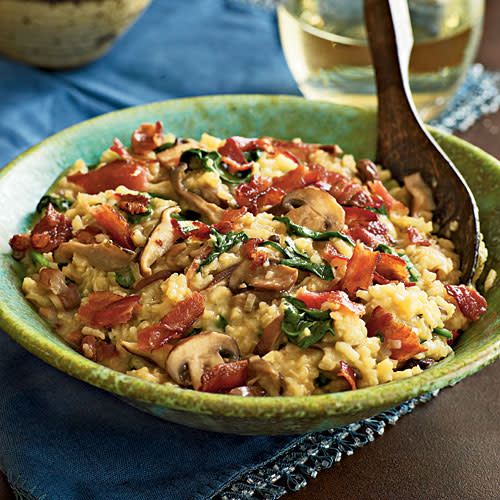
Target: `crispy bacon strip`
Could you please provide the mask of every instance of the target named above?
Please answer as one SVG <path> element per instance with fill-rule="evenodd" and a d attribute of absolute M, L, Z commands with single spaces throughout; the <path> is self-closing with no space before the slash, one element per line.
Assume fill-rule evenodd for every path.
<path fill-rule="evenodd" d="M 138 163 L 132 160 L 127 160 L 119 159 L 106 164 L 99 168 L 85 174 L 79 173 L 67 177 L 68 181 L 72 182 L 80 186 L 89 194 L 96 194 L 109 189 L 115 189 L 121 185 L 133 190 L 140 191 L 146 191 L 152 174 Z"/>
<path fill-rule="evenodd" d="M 150 350 L 159 348 L 171 339 L 183 337 L 189 330 L 193 324 L 204 313 L 204 299 L 202 295 L 195 291 L 191 296 L 181 301 L 157 323 L 138 332 L 138 345 L 141 350 Z"/>
<path fill-rule="evenodd" d="M 132 215 L 145 214 L 148 210 L 148 205 L 150 200 L 145 196 L 130 194 L 125 194 L 123 195 L 119 195 L 118 208 Z"/>
<path fill-rule="evenodd" d="M 105 359 L 110 358 L 116 355 L 117 353 L 115 346 L 93 336 L 84 336 L 81 341 L 81 351 L 84 356 L 91 360 L 96 362 L 100 362 Z"/>
<path fill-rule="evenodd" d="M 406 282 L 409 278 L 409 273 L 406 262 L 400 256 L 384 253 L 379 253 L 379 258 L 376 265 L 376 272 L 385 279 L 391 281 L 401 281 Z"/>
<path fill-rule="evenodd" d="M 473 321 L 477 321 L 484 312 L 486 312 L 487 306 L 487 302 L 485 298 L 480 295 L 477 291 L 470 287 L 463 285 L 455 285 L 445 284 L 445 287 L 448 294 L 454 298 L 460 310 L 465 317 Z"/>
<path fill-rule="evenodd" d="M 344 377 L 350 385 L 351 386 L 351 390 L 355 390 L 357 389 L 356 380 L 356 373 L 355 373 L 353 368 L 347 363 L 343 361 L 340 361 L 340 369 L 337 375 L 340 377 Z"/>
<path fill-rule="evenodd" d="M 211 369 L 203 373 L 201 377 L 201 385 L 199 389 L 200 391 L 213 393 L 245 385 L 247 379 L 248 365 L 248 359 L 227 363 L 223 363 L 215 366 Z"/>
<path fill-rule="evenodd" d="M 244 243 L 241 248 L 241 253 L 243 257 L 251 261 L 250 269 L 253 270 L 260 266 L 264 265 L 268 260 L 269 254 L 261 250 L 258 250 L 259 245 L 265 240 L 258 238 L 251 238 Z"/>
<path fill-rule="evenodd" d="M 229 209 L 225 210 L 222 216 L 221 221 L 222 222 L 230 222 L 232 223 L 236 221 L 240 218 L 247 213 L 247 208 L 243 206 L 244 207 L 242 207 L 238 209 Z"/>
<path fill-rule="evenodd" d="M 90 209 L 90 213 L 96 220 L 98 224 L 108 232 L 112 241 L 124 248 L 131 250 L 135 249 L 135 246 L 132 240 L 129 226 L 125 218 L 113 208 L 108 205 L 100 205 Z"/>
<path fill-rule="evenodd" d="M 320 180 L 319 171 L 300 164 L 298 167 L 282 176 L 274 177 L 272 181 L 273 187 L 281 189 L 285 193 L 287 193 L 310 185 Z"/>
<path fill-rule="evenodd" d="M 219 153 L 222 157 L 223 162 L 229 166 L 229 172 L 234 173 L 240 171 L 244 171 L 252 168 L 253 162 L 247 162 L 245 157 L 236 140 L 230 137 L 225 142 L 218 150 Z"/>
<path fill-rule="evenodd" d="M 357 242 L 353 254 L 347 265 L 346 272 L 339 285 L 342 290 L 346 291 L 350 298 L 355 298 L 356 292 L 360 289 L 366 290 L 372 283 L 374 273 L 379 257 L 379 253 L 372 251 L 361 243 Z"/>
<path fill-rule="evenodd" d="M 125 297 L 109 292 L 97 291 L 99 292 L 91 292 L 88 297 L 88 303 L 79 308 L 78 313 L 81 321 L 86 325 L 94 328 L 111 327 L 126 323 L 130 320 L 135 310 L 141 306 L 139 303 L 140 297 L 134 295 Z"/>
<path fill-rule="evenodd" d="M 69 240 L 72 236 L 72 225 L 70 220 L 64 214 L 59 213 L 50 202 L 47 206 L 45 216 L 36 224 L 31 233 L 31 246 L 36 250 L 42 253 L 50 252 L 58 248 L 60 244 Z"/>
<path fill-rule="evenodd" d="M 354 239 L 360 241 L 373 248 L 379 244 L 391 244 L 387 228 L 379 219 L 376 213 L 359 207 L 344 207 L 345 217 L 345 222 L 349 229 L 350 236 Z"/>
<path fill-rule="evenodd" d="M 414 244 L 424 246 L 431 246 L 431 242 L 430 242 L 424 238 L 422 234 L 414 227 L 410 225 L 410 226 L 407 227 L 407 233 L 409 241 Z"/>
<path fill-rule="evenodd" d="M 403 204 L 394 198 L 387 190 L 383 184 L 380 180 L 374 180 L 367 183 L 373 194 L 380 196 L 383 200 L 388 211 L 392 211 L 393 210 L 408 213 L 408 208 Z"/>
<path fill-rule="evenodd" d="M 241 183 L 236 189 L 235 198 L 240 207 L 245 207 L 254 215 L 256 215 L 260 209 L 266 206 L 274 206 L 280 203 L 285 193 L 281 188 L 275 187 L 273 185 L 273 181 L 266 177 L 253 176 L 250 182 L 246 183 Z"/>
<path fill-rule="evenodd" d="M 25 234 L 16 234 L 9 240 L 9 244 L 13 251 L 13 257 L 17 260 L 21 260 L 24 256 L 26 251 L 30 248 L 31 244 L 31 240 L 29 236 Z"/>
<path fill-rule="evenodd" d="M 350 300 L 346 293 L 341 291 L 311 292 L 304 288 L 301 288 L 297 294 L 296 298 L 304 302 L 307 307 L 311 309 L 321 309 L 324 302 L 329 303 L 336 304 L 345 311 L 353 313 L 359 316 L 363 316 L 365 313 L 365 309 L 364 305 L 356 303 Z"/>
<path fill-rule="evenodd" d="M 270 154 L 274 153 L 274 147 L 273 149 L 271 138 L 264 137 L 256 139 L 257 138 L 249 138 L 238 136 L 230 137 L 236 144 L 240 150 L 244 152 L 257 150 L 261 150 L 265 151 Z"/>
<path fill-rule="evenodd" d="M 373 312 L 369 320 L 366 324 L 369 338 L 375 336 L 380 332 L 384 338 L 384 343 L 388 343 L 388 341 L 401 341 L 401 347 L 397 348 L 391 348 L 391 358 L 401 362 L 405 361 L 426 350 L 426 349 L 420 342 L 418 335 L 408 326 L 404 323 L 393 318 L 392 314 L 386 312 L 378 305 Z"/>
<path fill-rule="evenodd" d="M 158 120 L 155 124 L 149 123 L 141 124 L 133 133 L 131 139 L 131 143 L 133 151 L 138 154 L 145 154 L 164 143 L 164 132 L 162 123 Z"/>

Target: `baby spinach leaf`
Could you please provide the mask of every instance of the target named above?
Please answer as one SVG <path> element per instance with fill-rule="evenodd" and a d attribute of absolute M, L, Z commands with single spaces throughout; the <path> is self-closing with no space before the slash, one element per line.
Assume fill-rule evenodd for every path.
<path fill-rule="evenodd" d="M 332 378 L 327 375 L 322 371 L 320 369 L 319 375 L 314 381 L 315 386 L 320 388 L 325 386 L 329 384 L 332 380 Z"/>
<path fill-rule="evenodd" d="M 252 169 L 232 174 L 228 171 L 227 166 L 222 161 L 221 155 L 215 151 L 206 151 L 198 148 L 194 148 L 183 152 L 180 158 L 180 162 L 186 162 L 189 168 L 194 170 L 198 169 L 202 169 L 215 172 L 220 176 L 221 180 L 231 184 L 238 184 L 249 181 L 252 176 Z"/>
<path fill-rule="evenodd" d="M 213 243 L 213 250 L 200 264 L 197 271 L 198 273 L 202 267 L 210 263 L 222 254 L 227 252 L 234 246 L 239 243 L 242 243 L 247 241 L 249 237 L 245 232 L 238 232 L 232 231 L 226 234 L 222 234 L 213 228 L 209 231 L 215 237 L 215 241 Z"/>
<path fill-rule="evenodd" d="M 58 212 L 64 212 L 69 209 L 72 204 L 72 201 L 63 197 L 52 195 L 44 195 L 37 204 L 36 208 L 36 212 L 41 213 L 50 202 Z"/>
<path fill-rule="evenodd" d="M 301 348 L 304 349 L 318 342 L 328 333 L 334 334 L 329 311 L 323 311 L 308 309 L 302 301 L 291 296 L 285 295 L 285 310 L 281 328 L 286 335 L 289 341 Z"/>
<path fill-rule="evenodd" d="M 124 288 L 128 289 L 129 288 L 134 284 L 135 280 L 135 279 L 132 272 L 129 267 L 120 271 L 116 271 L 115 274 L 115 280 L 117 284 Z"/>
<path fill-rule="evenodd" d="M 355 243 L 346 235 L 337 231 L 319 232 L 300 225 L 294 223 L 289 217 L 281 216 L 275 216 L 272 220 L 277 220 L 285 224 L 287 228 L 287 234 L 310 238 L 316 241 L 322 241 L 327 240 L 331 238 L 339 238 L 354 247 Z"/>
<path fill-rule="evenodd" d="M 153 149 L 154 154 L 155 153 L 159 153 L 167 149 L 168 149 L 172 148 L 175 144 L 175 142 L 167 142 Z"/>
<path fill-rule="evenodd" d="M 225 317 L 219 314 L 218 317 L 216 324 L 217 329 L 218 328 L 224 332 L 225 332 L 225 329 L 228 324 L 228 322 Z"/>
<path fill-rule="evenodd" d="M 287 237 L 285 240 L 285 247 L 282 247 L 277 243 L 269 241 L 265 241 L 260 245 L 270 246 L 281 252 L 285 258 L 280 258 L 280 263 L 287 266 L 311 272 L 324 280 L 330 281 L 334 279 L 334 275 L 332 267 L 324 260 L 320 263 L 313 263 L 306 254 L 300 252 L 291 238 Z"/>

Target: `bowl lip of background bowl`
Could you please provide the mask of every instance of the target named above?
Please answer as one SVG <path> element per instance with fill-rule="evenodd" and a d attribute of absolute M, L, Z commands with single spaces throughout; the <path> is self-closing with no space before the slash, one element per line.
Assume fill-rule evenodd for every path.
<path fill-rule="evenodd" d="M 490 340 L 481 351 L 464 355 L 461 365 L 447 369 L 449 362 L 455 358 L 453 354 L 443 360 L 448 362 L 441 367 L 439 377 L 434 375 L 440 364 L 416 376 L 358 390 L 307 396 L 287 396 L 256 398 L 205 393 L 169 385 L 153 383 L 112 370 L 89 360 L 77 352 L 64 347 L 37 333 L 36 329 L 23 324 L 5 305 L 0 296 L 0 327 L 17 342 L 30 352 L 49 364 L 74 377 L 113 393 L 142 402 L 174 409 L 203 414 L 250 418 L 254 417 L 292 419 L 306 415 L 310 417 L 329 417 L 350 414 L 373 408 L 373 415 L 382 407 L 389 408 L 412 398 L 449 385 L 493 362 L 500 354 L 500 337 Z M 0 172 L 0 183 L 4 176 L 22 162 L 24 158 L 50 145 L 54 139 L 70 136 L 100 120 L 113 120 L 133 114 L 137 111 L 145 111 L 174 104 L 184 104 L 189 107 L 200 101 L 249 105 L 253 102 L 277 102 L 291 106 L 304 105 L 351 109 L 355 107 L 316 101 L 309 101 L 301 97 L 292 96 L 249 94 L 204 96 L 161 101 L 111 112 L 90 119 L 65 129 L 47 138 L 12 160 Z M 487 153 L 461 139 L 429 128 L 434 134 L 471 154 L 481 163 L 489 163 L 500 172 L 500 162 Z M 371 114 L 375 112 L 356 108 L 357 112 Z"/>

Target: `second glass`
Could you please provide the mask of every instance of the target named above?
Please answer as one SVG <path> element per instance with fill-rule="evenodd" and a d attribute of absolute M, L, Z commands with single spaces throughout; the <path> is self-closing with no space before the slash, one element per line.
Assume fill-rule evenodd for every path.
<path fill-rule="evenodd" d="M 304 96 L 311 99 L 319 99 L 357 106 L 375 108 L 377 103 L 374 77 L 363 18 L 363 0 L 282 0 L 278 8 L 278 19 L 281 41 L 288 65 Z M 410 62 L 410 83 L 414 101 L 422 118 L 428 120 L 436 116 L 446 105 L 463 79 L 476 54 L 481 36 L 485 0 L 409 0 L 408 4 L 413 28 L 414 44 Z"/>

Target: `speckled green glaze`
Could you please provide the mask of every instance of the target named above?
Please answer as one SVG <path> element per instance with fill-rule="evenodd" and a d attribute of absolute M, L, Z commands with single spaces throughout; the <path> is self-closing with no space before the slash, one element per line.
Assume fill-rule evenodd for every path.
<path fill-rule="evenodd" d="M 253 136 L 268 135 L 288 139 L 299 136 L 306 141 L 336 143 L 358 156 L 373 156 L 375 140 L 375 115 L 370 112 L 328 103 L 309 101 L 300 98 L 277 96 L 214 96 L 157 103 L 108 114 L 68 129 L 44 141 L 16 159 L 0 172 L 0 325 L 14 339 L 32 353 L 64 372 L 118 395 L 130 404 L 166 420 L 208 430 L 244 434 L 280 434 L 301 433 L 344 425 L 378 413 L 411 398 L 445 386 L 475 372 L 500 356 L 500 290 L 493 288 L 488 295 L 489 308 L 486 314 L 460 338 L 454 354 L 417 376 L 375 387 L 340 393 L 306 397 L 248 398 L 203 393 L 154 384 L 107 369 L 88 360 L 71 349 L 53 333 L 22 296 L 15 262 L 9 255 L 8 241 L 11 235 L 26 229 L 37 201 L 65 168 L 81 157 L 93 164 L 116 135 L 128 145 L 132 129 L 144 121 L 162 120 L 167 130 L 179 135 L 197 137 L 204 131 L 220 136 L 239 135 Z M 500 163 L 482 151 L 454 137 L 431 131 L 467 179 L 479 205 L 482 229 L 491 254 L 486 267 L 500 271 L 500 202 Z"/>

